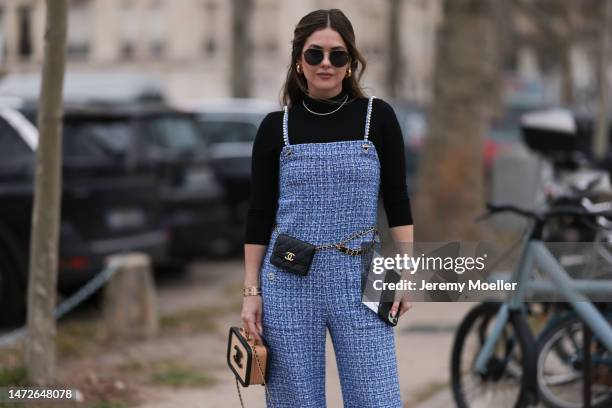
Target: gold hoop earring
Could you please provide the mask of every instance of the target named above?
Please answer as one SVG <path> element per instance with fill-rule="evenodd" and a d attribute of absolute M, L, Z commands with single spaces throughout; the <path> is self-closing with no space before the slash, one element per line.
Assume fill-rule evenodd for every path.
<path fill-rule="evenodd" d="M 351 75 L 352 74 L 351 67 L 349 66 L 346 76 L 346 78 L 349 78 Z"/>
<path fill-rule="evenodd" d="M 299 63 L 297 64 L 296 65 L 296 70 L 298 74 L 299 74 L 303 73 L 301 72 Z"/>

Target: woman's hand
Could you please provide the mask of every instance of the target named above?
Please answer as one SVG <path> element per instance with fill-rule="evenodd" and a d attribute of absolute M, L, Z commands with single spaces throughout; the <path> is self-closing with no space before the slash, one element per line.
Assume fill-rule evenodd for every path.
<path fill-rule="evenodd" d="M 404 254 L 410 256 L 412 256 L 414 248 L 413 249 L 414 241 L 414 225 L 402 225 L 390 228 L 390 232 L 396 245 L 398 248 L 400 254 Z M 390 311 L 393 317 L 397 317 L 401 316 L 410 309 L 412 308 L 412 304 L 408 300 L 405 293 L 403 293 L 400 300 L 394 302 Z M 402 280 L 407 272 L 405 268 L 402 272 Z M 397 314 L 399 310 L 399 315 Z"/>
<path fill-rule="evenodd" d="M 261 335 L 263 331 L 262 326 L 262 298 L 260 294 L 255 296 L 245 296 L 243 300 L 243 305 L 241 314 L 241 318 L 243 322 L 243 326 L 248 333 L 258 342 L 262 343 Z"/>
<path fill-rule="evenodd" d="M 399 309 L 399 317 L 401 316 L 410 309 L 412 308 L 412 304 L 406 299 L 402 299 L 401 301 L 395 301 L 392 306 L 391 311 L 391 315 L 395 317 L 397 314 Z"/>

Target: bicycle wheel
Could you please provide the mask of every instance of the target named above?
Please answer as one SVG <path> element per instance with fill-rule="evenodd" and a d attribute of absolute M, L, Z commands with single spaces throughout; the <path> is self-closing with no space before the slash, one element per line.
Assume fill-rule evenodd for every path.
<path fill-rule="evenodd" d="M 583 382 L 584 378 L 582 370 L 583 360 L 583 323 L 575 314 L 571 313 L 559 319 L 538 337 L 537 382 L 541 398 L 548 407 L 563 408 L 579 408 L 583 406 Z M 591 352 L 591 407 L 596 408 L 612 407 L 612 355 L 603 344 L 594 337 Z M 612 320 L 609 315 L 607 320 Z"/>
<path fill-rule="evenodd" d="M 462 321 L 457 331 L 453 346 L 451 365 L 452 392 L 458 408 L 525 407 L 532 401 L 531 385 L 530 381 L 534 381 L 528 374 L 530 369 L 524 370 L 534 361 L 533 348 L 533 341 L 526 322 L 519 313 L 511 313 L 508 321 L 495 345 L 493 354 L 486 366 L 487 370 L 486 374 L 475 373 L 473 366 L 480 351 L 495 322 L 495 316 L 502 304 L 487 302 L 478 305 L 471 310 Z"/>

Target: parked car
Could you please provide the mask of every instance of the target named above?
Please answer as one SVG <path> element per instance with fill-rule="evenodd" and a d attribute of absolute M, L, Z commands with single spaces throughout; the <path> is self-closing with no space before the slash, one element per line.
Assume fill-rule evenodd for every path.
<path fill-rule="evenodd" d="M 231 212 L 231 219 L 230 234 L 236 248 L 242 248 L 244 229 L 250 196 L 251 160 L 253 144 L 259 125 L 268 112 L 280 109 L 277 105 L 269 101 L 252 99 L 231 98 L 201 101 L 182 106 L 183 108 L 195 113 L 217 177 L 223 185 L 227 205 Z"/>
<path fill-rule="evenodd" d="M 112 155 L 121 159 L 128 167 L 147 171 L 156 177 L 163 226 L 169 231 L 169 247 L 167 259 L 157 261 L 157 266 L 181 270 L 186 263 L 207 254 L 226 251 L 228 246 L 225 230 L 228 224 L 228 211 L 224 203 L 223 190 L 213 171 L 194 116 L 171 108 L 162 103 L 127 102 L 123 103 L 82 103 L 66 106 L 64 123 L 67 129 L 77 137 L 81 135 L 90 135 L 99 140 Z M 32 111 L 29 116 L 34 117 Z"/>
<path fill-rule="evenodd" d="M 60 231 L 58 288 L 62 291 L 72 291 L 103 269 L 105 256 L 125 250 L 143 251 L 156 260 L 166 257 L 166 233 L 160 225 L 157 186 L 154 174 L 141 168 L 131 167 L 94 133 L 77 133 L 68 120 L 64 126 L 63 153 L 62 209 Z M 3 105 L 0 111 L 0 325 L 14 324 L 24 320 L 26 293 L 34 177 L 35 171 L 35 154 L 38 144 L 38 132 L 34 124 L 25 117 L 24 113 L 34 113 L 32 108 Z"/>

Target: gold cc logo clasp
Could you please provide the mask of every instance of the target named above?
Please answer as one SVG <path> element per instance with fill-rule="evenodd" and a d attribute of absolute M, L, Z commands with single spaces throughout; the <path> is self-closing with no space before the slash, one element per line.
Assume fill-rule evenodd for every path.
<path fill-rule="evenodd" d="M 241 368 L 243 367 L 242 362 L 243 358 L 243 354 L 241 350 L 236 346 L 234 346 L 235 353 L 233 357 L 234 362 L 236 363 L 239 368 Z"/>
<path fill-rule="evenodd" d="M 295 257 L 295 254 L 291 252 L 286 252 L 285 255 L 284 259 L 288 261 L 293 261 Z"/>

